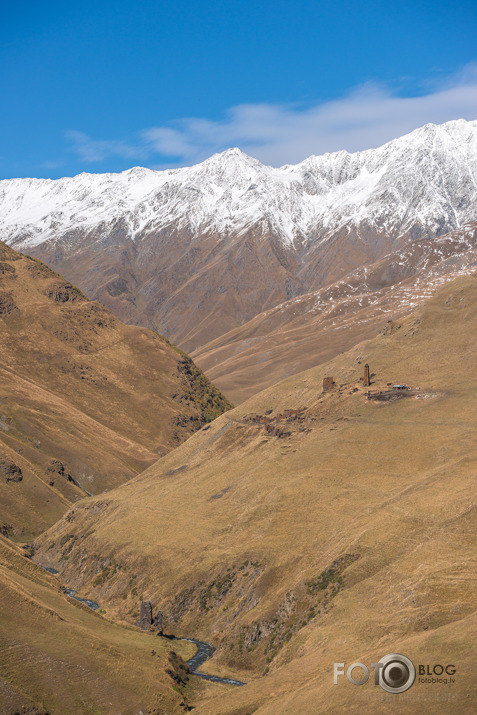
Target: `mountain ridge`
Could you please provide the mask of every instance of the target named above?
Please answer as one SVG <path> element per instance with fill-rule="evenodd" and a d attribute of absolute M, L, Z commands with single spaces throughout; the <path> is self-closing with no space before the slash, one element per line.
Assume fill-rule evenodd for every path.
<path fill-rule="evenodd" d="M 210 378 L 237 404 L 263 389 L 298 371 L 306 369 L 347 349 L 361 340 L 373 337 L 392 319 L 398 319 L 430 298 L 440 286 L 462 275 L 473 273 L 477 267 L 477 222 L 470 222 L 452 232 L 432 239 L 424 238 L 418 239 L 374 262 L 358 268 L 337 281 L 317 290 L 298 296 L 256 315 L 249 321 L 194 351 L 193 357 Z"/>
<path fill-rule="evenodd" d="M 295 166 L 267 167 L 235 148 L 213 156 L 196 166 L 159 172 L 137 168 L 115 175 L 87 175 L 55 181 L 21 180 L 0 183 L 0 236 L 52 266 L 89 296 L 100 301 L 124 322 L 151 327 L 188 352 L 200 355 L 213 341 L 241 327 L 263 313 L 314 291 L 323 291 L 354 273 L 423 240 L 434 241 L 476 219 L 477 193 L 477 121 L 456 120 L 442 125 L 427 125 L 378 148 L 352 154 L 343 151 L 307 159 Z M 261 370 L 249 362 L 248 370 Z"/>
<path fill-rule="evenodd" d="M 360 204 L 373 199 L 373 192 L 379 189 L 381 202 L 389 186 L 386 182 L 387 163 L 392 163 L 389 171 L 398 172 L 400 184 L 407 172 L 409 151 L 417 156 L 420 171 L 432 167 L 441 172 L 446 157 L 456 151 L 462 155 L 461 176 L 454 176 L 455 180 L 473 185 L 473 196 L 477 195 L 477 121 L 455 120 L 441 125 L 429 124 L 377 148 L 351 153 L 344 150 L 319 156 L 312 155 L 300 163 L 276 168 L 264 165 L 235 147 L 217 154 L 194 166 L 160 171 L 136 167 L 117 174 L 81 174 L 56 180 L 46 179 L 8 179 L 0 182 L 1 227 L 6 234 L 7 242 L 27 248 L 54 237 L 61 231 L 123 219 L 131 238 L 139 238 L 151 221 L 156 231 L 177 220 L 182 228 L 185 222 L 198 232 L 231 230 L 243 232 L 257 221 L 268 220 L 287 246 L 309 234 L 321 220 L 324 230 L 338 230 L 350 221 L 361 222 Z M 437 202 L 442 212 L 431 206 L 412 209 L 412 195 L 408 215 L 398 205 L 403 196 L 386 195 L 400 212 L 401 233 L 420 223 L 423 230 L 455 229 L 461 221 L 475 219 L 466 212 L 468 208 L 451 201 L 444 185 Z M 370 217 L 377 225 L 385 219 L 374 206 Z M 67 216 L 68 210 L 73 210 L 89 198 L 86 209 Z M 30 190 L 29 208 L 25 208 L 21 189 Z M 431 182 L 433 190 L 441 184 L 438 180 Z M 411 165 L 411 173 L 417 169 L 415 160 Z M 340 222 L 336 208 L 346 220 Z M 445 226 L 438 225 L 445 214 Z M 393 189 L 399 194 L 399 184 Z M 467 162 L 468 176 L 463 165 Z"/>

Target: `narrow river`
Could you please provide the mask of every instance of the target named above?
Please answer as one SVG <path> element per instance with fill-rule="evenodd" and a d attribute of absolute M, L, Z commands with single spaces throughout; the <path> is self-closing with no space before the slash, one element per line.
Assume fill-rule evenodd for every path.
<path fill-rule="evenodd" d="M 245 685 L 246 683 L 235 679 L 223 678 L 216 676 L 198 672 L 198 668 L 212 656 L 215 649 L 211 644 L 192 638 L 178 638 L 172 635 L 171 640 L 180 640 L 194 643 L 197 648 L 195 655 L 190 659 L 187 662 L 192 674 L 203 679 L 208 681 L 230 685 L 239 686 Z M 77 590 L 66 587 L 65 592 L 71 597 L 96 611 L 100 608 L 100 604 L 94 601 L 76 596 Z M 45 570 L 54 575 L 58 575 L 58 570 L 38 564 Z"/>
<path fill-rule="evenodd" d="M 215 676 L 198 672 L 198 668 L 213 655 L 215 649 L 211 644 L 192 638 L 181 638 L 177 639 L 194 643 L 197 647 L 197 652 L 192 658 L 187 661 L 188 666 L 193 674 L 203 679 L 208 681 L 232 685 L 239 686 L 245 685 L 247 683 L 237 680 Z"/>

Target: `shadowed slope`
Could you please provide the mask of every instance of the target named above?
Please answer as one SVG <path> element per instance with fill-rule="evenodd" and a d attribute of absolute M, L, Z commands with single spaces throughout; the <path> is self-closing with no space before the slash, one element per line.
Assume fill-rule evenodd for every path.
<path fill-rule="evenodd" d="M 186 355 L 151 330 L 125 326 L 100 304 L 87 300 L 80 291 L 38 261 L 19 254 L 0 243 L 0 524 L 5 532 L 27 539 L 37 534 L 58 519 L 70 503 L 90 492 L 97 493 L 118 485 L 141 471 L 229 406 L 227 402 Z"/>

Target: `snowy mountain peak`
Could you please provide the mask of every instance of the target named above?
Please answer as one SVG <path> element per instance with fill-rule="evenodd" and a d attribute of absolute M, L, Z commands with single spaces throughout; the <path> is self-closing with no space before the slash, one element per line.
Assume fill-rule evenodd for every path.
<path fill-rule="evenodd" d="M 208 232 L 224 233 L 232 230 L 240 234 L 251 226 L 263 224 L 290 246 L 298 239 L 325 240 L 340 229 L 367 231 L 372 227 L 380 233 L 423 235 L 448 231 L 476 218 L 477 192 L 477 122 L 459 119 L 442 125 L 429 124 L 377 148 L 351 154 L 345 151 L 310 157 L 298 164 L 274 168 L 262 164 L 236 147 L 214 155 L 196 166 L 160 171 L 138 167 L 116 174 L 84 174 L 54 181 L 39 179 L 13 179 L 0 182 L 0 224 L 4 240 L 19 246 L 33 246 L 48 240 L 60 240 L 63 235 L 101 225 L 101 231 L 115 231 L 118 224 L 136 241 L 148 233 L 172 226 L 189 230 L 193 236 Z"/>
<path fill-rule="evenodd" d="M 210 158 L 217 157 L 226 160 L 232 158 L 240 159 L 246 162 L 252 161 L 253 162 L 257 162 L 257 160 L 247 154 L 237 147 L 232 147 L 220 153 L 215 154 Z"/>
<path fill-rule="evenodd" d="M 213 173 L 220 177 L 227 177 L 228 181 L 233 181 L 235 173 L 237 178 L 250 172 L 250 171 L 262 173 L 266 168 L 260 161 L 246 154 L 238 148 L 232 148 L 220 153 L 214 154 L 200 164 L 190 168 L 190 172 L 197 173 L 204 178 L 210 171 L 210 179 Z"/>

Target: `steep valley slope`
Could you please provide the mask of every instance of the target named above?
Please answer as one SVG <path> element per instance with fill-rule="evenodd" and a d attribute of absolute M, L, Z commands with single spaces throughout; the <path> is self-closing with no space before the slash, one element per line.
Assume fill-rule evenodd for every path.
<path fill-rule="evenodd" d="M 20 541 L 28 541 L 59 519 L 73 502 L 89 493 L 97 494 L 123 483 L 140 472 L 230 405 L 188 357 L 151 330 L 124 325 L 99 303 L 90 301 L 76 288 L 37 260 L 22 255 L 0 242 L 0 531 Z"/>
<path fill-rule="evenodd" d="M 211 380 L 237 404 L 284 378 L 326 361 L 343 352 L 362 340 L 374 337 L 387 322 L 405 315 L 428 299 L 444 283 L 475 271 L 477 267 L 477 222 L 473 221 L 443 236 L 417 239 L 375 262 L 360 267 L 338 281 L 319 290 L 299 296 L 257 315 L 253 319 L 194 351 L 192 355 Z"/>
<path fill-rule="evenodd" d="M 118 713 L 182 713 L 188 689 L 178 687 L 166 670 L 171 670 L 171 649 L 188 658 L 193 650 L 192 645 L 179 642 L 173 644 L 133 628 L 113 624 L 66 594 L 57 579 L 27 559 L 17 545 L 0 536 L 0 715 L 64 715 Z"/>
<path fill-rule="evenodd" d="M 80 501 L 35 543 L 35 561 L 58 568 L 63 579 L 104 604 L 110 618 L 130 623 L 136 618 L 140 598 L 149 599 L 164 612 L 167 633 L 194 635 L 212 642 L 217 648 L 209 671 L 247 680 L 246 687 L 218 691 L 212 683 L 195 703 L 197 713 L 220 715 L 366 712 L 415 713 L 424 709 L 437 713 L 470 713 L 477 694 L 473 664 L 476 635 L 475 494 L 477 374 L 477 277 L 471 274 L 447 284 L 414 313 L 387 324 L 379 336 L 359 344 L 323 364 L 282 381 L 215 420 L 130 482 L 105 494 Z M 456 666 L 455 685 L 419 683 L 400 696 L 387 694 L 371 681 L 359 688 L 345 680 L 333 686 L 333 662 L 374 662 L 391 652 L 405 653 L 416 663 L 452 663 Z M 362 385 L 364 363 L 371 365 L 371 387 Z M 322 380 L 332 375 L 335 385 L 323 393 Z M 412 390 L 392 390 L 392 383 L 406 383 Z"/>

